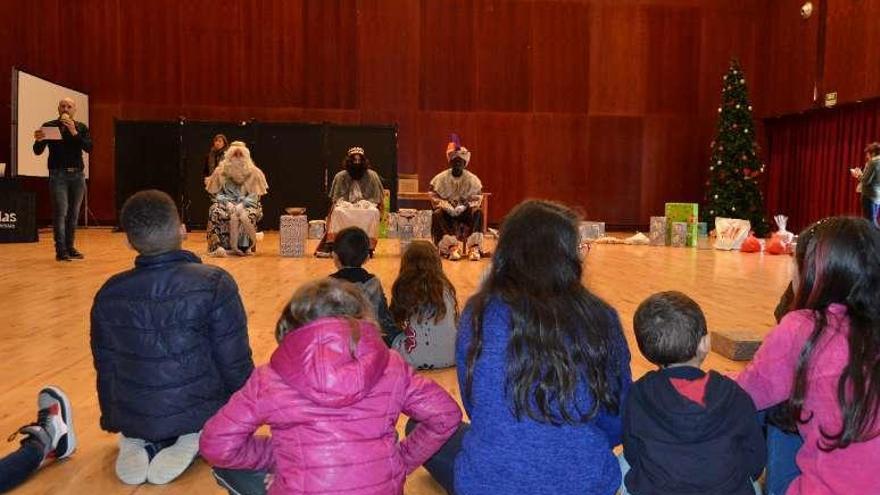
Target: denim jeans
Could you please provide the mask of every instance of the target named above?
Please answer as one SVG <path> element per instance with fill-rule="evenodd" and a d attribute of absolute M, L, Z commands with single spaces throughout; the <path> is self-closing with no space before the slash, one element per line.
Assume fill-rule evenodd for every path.
<path fill-rule="evenodd" d="M 37 442 L 27 440 L 23 442 L 18 450 L 0 459 L 0 493 L 4 493 L 14 488 L 23 482 L 34 472 L 38 469 L 43 459 L 43 446 Z"/>
<path fill-rule="evenodd" d="M 53 233 L 56 253 L 65 252 L 74 247 L 75 231 L 85 191 L 85 180 L 83 171 L 79 170 L 59 169 L 49 169 L 49 182 L 53 211 Z"/>
<path fill-rule="evenodd" d="M 462 422 L 459 426 L 456 432 L 447 441 L 429 460 L 424 463 L 425 468 L 436 482 L 444 488 L 449 495 L 454 495 L 454 469 L 456 456 L 462 449 L 462 443 L 465 433 L 470 429 L 470 424 Z M 418 423 L 416 421 L 409 420 L 406 425 L 405 430 L 408 436 Z"/>
<path fill-rule="evenodd" d="M 788 487 L 801 473 L 795 462 L 796 455 L 804 442 L 800 435 L 786 432 L 768 423 L 766 432 L 767 440 L 767 467 L 765 483 L 765 495 L 784 495 Z"/>
<path fill-rule="evenodd" d="M 267 471 L 249 470 L 238 470 L 218 468 L 213 468 L 213 474 L 214 478 L 220 486 L 228 491 L 230 495 L 265 495 L 267 491 L 265 484 L 265 479 L 267 475 Z"/>
<path fill-rule="evenodd" d="M 868 220 L 876 226 L 880 226 L 878 223 L 878 212 L 880 212 L 880 203 L 876 202 L 872 199 L 862 194 L 861 202 L 863 217 Z"/>

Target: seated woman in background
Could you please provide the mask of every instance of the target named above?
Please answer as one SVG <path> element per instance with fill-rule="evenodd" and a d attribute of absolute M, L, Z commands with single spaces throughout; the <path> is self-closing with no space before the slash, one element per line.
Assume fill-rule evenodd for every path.
<path fill-rule="evenodd" d="M 542 201 L 528 201 L 517 206 L 504 221 L 488 277 L 463 311 L 456 346 L 456 363 L 462 400 L 472 424 L 463 426 L 425 466 L 442 486 L 457 495 L 496 494 L 615 495 L 621 482 L 620 468 L 612 449 L 622 441 L 621 408 L 631 383 L 630 355 L 616 311 L 582 285 L 582 265 L 576 215 L 564 206 Z"/>
<path fill-rule="evenodd" d="M 446 368 L 454 365 L 454 352 L 458 311 L 455 288 L 443 272 L 441 260 L 435 246 L 427 241 L 413 241 L 402 256 L 399 275 L 392 288 L 391 313 L 396 323 L 404 331 L 394 341 L 392 345 L 410 364 L 418 369 Z"/>
<path fill-rule="evenodd" d="M 240 255 L 256 251 L 257 222 L 263 217 L 260 197 L 267 193 L 268 187 L 265 175 L 252 161 L 249 149 L 241 141 L 235 141 L 230 144 L 223 159 L 210 176 L 205 179 L 206 189 L 214 198 L 209 210 L 207 231 L 208 251 L 213 256 L 225 256 L 227 252 Z"/>
<path fill-rule="evenodd" d="M 829 494 L 880 493 L 880 478 L 875 470 L 880 463 L 880 424 L 878 410 L 880 403 L 880 232 L 865 219 L 837 217 L 819 221 L 800 234 L 795 257 L 796 270 L 792 282 L 794 296 L 788 312 L 767 336 L 752 361 L 737 378 L 738 383 L 752 398 L 759 411 L 788 401 L 784 425 L 798 431 L 804 442 L 785 442 L 780 449 L 771 436 L 768 448 L 768 490 L 789 495 L 820 493 Z M 774 466 L 786 466 L 786 458 L 796 458 L 797 469 L 785 481 L 773 472 Z"/>

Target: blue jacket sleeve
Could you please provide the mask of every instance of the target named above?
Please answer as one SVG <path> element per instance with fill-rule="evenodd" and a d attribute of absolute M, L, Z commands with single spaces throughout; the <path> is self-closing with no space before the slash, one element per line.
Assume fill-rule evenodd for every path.
<path fill-rule="evenodd" d="M 618 409 L 617 413 L 610 411 L 601 411 L 597 419 L 597 424 L 608 436 L 611 445 L 616 446 L 622 442 L 622 422 L 621 418 L 632 383 L 630 364 L 631 356 L 617 313 L 612 311 L 613 328 L 612 333 L 612 361 L 613 371 L 609 370 L 610 382 L 616 386 L 618 391 Z"/>
<path fill-rule="evenodd" d="M 236 283 L 228 273 L 223 272 L 219 278 L 215 293 L 213 306 L 210 317 L 210 337 L 213 357 L 224 381 L 227 391 L 230 395 L 240 389 L 249 377 L 254 368 L 247 330 L 247 318 Z"/>
<path fill-rule="evenodd" d="M 460 316 L 455 348 L 455 354 L 456 370 L 461 398 L 462 404 L 466 412 L 470 417 L 471 409 L 470 396 L 466 393 L 466 379 L 467 353 L 470 345 L 471 335 L 471 323 L 472 315 L 470 310 L 467 307 L 464 312 Z"/>

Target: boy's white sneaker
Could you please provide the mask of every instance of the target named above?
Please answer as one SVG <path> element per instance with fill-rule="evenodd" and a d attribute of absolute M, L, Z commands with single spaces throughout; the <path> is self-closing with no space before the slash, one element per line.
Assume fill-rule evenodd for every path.
<path fill-rule="evenodd" d="M 159 451 L 149 464 L 146 480 L 153 484 L 167 484 L 181 475 L 192 463 L 199 451 L 199 444 L 200 432 L 180 436 L 174 444 Z"/>

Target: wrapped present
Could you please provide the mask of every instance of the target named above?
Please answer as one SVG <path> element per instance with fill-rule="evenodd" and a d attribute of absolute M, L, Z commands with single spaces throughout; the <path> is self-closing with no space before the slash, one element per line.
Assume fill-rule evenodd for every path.
<path fill-rule="evenodd" d="M 429 239 L 433 236 L 431 234 L 433 210 L 418 210 L 416 217 L 414 233 L 414 237 L 418 239 Z"/>
<path fill-rule="evenodd" d="M 413 240 L 415 236 L 414 227 L 413 223 L 406 222 L 398 229 L 399 249 L 400 255 L 402 256 Z"/>
<path fill-rule="evenodd" d="M 579 225 L 579 234 L 580 242 L 595 241 L 595 240 L 605 236 L 605 222 L 585 221 L 581 221 Z"/>
<path fill-rule="evenodd" d="M 772 234 L 770 241 L 767 243 L 766 252 L 769 254 L 773 255 L 788 254 L 788 247 L 787 247 L 790 243 L 786 242 L 787 237 L 781 232 L 777 232 Z"/>
<path fill-rule="evenodd" d="M 757 238 L 755 237 L 753 233 L 750 233 L 746 239 L 743 242 L 740 248 L 740 252 L 750 253 L 754 253 L 761 252 L 762 248 L 761 244 Z"/>
<path fill-rule="evenodd" d="M 308 222 L 308 239 L 322 239 L 326 232 L 326 220 L 314 220 Z"/>
<path fill-rule="evenodd" d="M 697 245 L 698 249 L 710 249 L 711 247 L 708 234 L 707 222 L 697 222 Z"/>
<path fill-rule="evenodd" d="M 416 209 L 401 208 L 398 213 L 397 218 L 397 234 L 399 239 L 404 229 L 411 230 L 414 237 L 416 230 L 416 224 L 418 212 Z"/>
<path fill-rule="evenodd" d="M 398 238 L 398 212 L 389 212 L 387 219 L 387 238 Z"/>
<path fill-rule="evenodd" d="M 672 222 L 670 232 L 671 230 L 670 245 L 673 247 L 688 247 L 688 236 L 689 224 L 686 222 Z"/>
<path fill-rule="evenodd" d="M 716 217 L 715 222 L 716 240 L 715 245 L 715 249 L 724 250 L 735 250 L 739 249 L 751 230 L 749 220 Z"/>
<path fill-rule="evenodd" d="M 650 219 L 650 229 L 649 233 L 650 245 L 657 246 L 666 246 L 668 226 L 665 216 L 652 216 Z"/>
<path fill-rule="evenodd" d="M 667 219 L 667 224 L 670 229 L 668 234 L 669 244 L 672 245 L 671 235 L 672 236 L 671 227 L 673 223 L 678 222 L 685 223 L 687 228 L 687 233 L 686 246 L 696 247 L 698 239 L 698 217 L 699 215 L 698 204 L 694 203 L 665 203 L 665 215 Z"/>
<path fill-rule="evenodd" d="M 280 243 L 280 247 L 279 252 L 281 256 L 290 257 L 301 257 L 305 256 L 306 248 L 306 241 L 308 236 L 309 226 L 306 215 L 282 215 L 280 219 L 280 231 L 279 235 Z"/>
<path fill-rule="evenodd" d="M 697 225 L 697 232 L 698 238 L 701 237 L 708 237 L 708 227 L 706 222 L 698 222 Z"/>
<path fill-rule="evenodd" d="M 779 234 L 780 240 L 786 246 L 792 243 L 794 239 L 794 234 L 786 230 L 787 223 L 788 217 L 784 215 L 776 215 L 773 217 L 779 228 L 776 234 Z"/>

